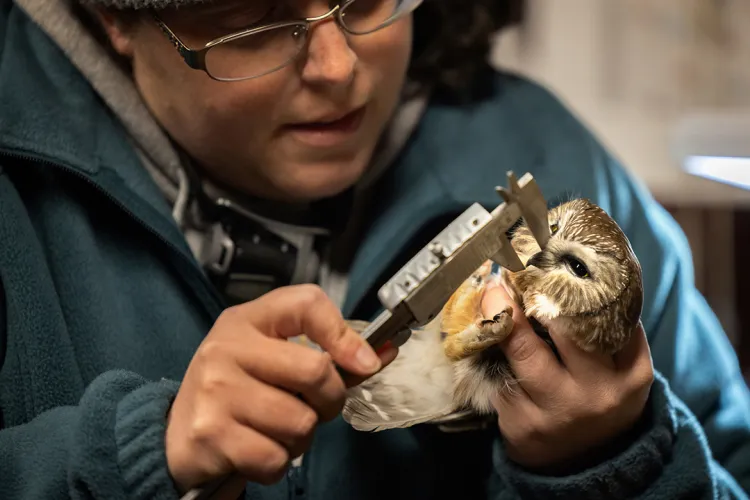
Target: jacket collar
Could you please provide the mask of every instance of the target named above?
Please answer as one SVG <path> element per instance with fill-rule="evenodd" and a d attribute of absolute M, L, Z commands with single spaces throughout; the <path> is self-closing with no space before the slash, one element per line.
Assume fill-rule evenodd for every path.
<path fill-rule="evenodd" d="M 80 72 L 69 60 L 64 52 L 19 8 L 8 0 L 2 0 L 4 4 L 0 16 L 0 29 L 4 31 L 4 43 L 0 48 L 0 136 L 0 153 L 32 158 L 47 163 L 52 167 L 62 167 L 89 179 L 102 188 L 122 205 L 135 212 L 156 230 L 166 235 L 174 245 L 186 251 L 187 247 L 171 216 L 171 211 L 162 194 L 140 162 L 126 131 Z"/>

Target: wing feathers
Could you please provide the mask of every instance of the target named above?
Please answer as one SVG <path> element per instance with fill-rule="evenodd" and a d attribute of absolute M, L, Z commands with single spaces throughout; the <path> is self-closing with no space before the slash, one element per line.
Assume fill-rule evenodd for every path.
<path fill-rule="evenodd" d="M 443 351 L 440 332 L 435 327 L 413 332 L 409 340 L 400 349 L 398 357 L 388 366 L 380 372 L 359 385 L 349 389 L 342 414 L 345 421 L 358 431 L 377 431 L 394 428 L 407 427 L 450 415 L 454 410 L 452 400 L 453 368 Z"/>

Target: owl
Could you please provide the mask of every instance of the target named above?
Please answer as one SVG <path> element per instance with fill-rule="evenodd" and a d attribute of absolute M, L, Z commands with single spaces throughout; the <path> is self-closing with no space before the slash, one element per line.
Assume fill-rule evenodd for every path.
<path fill-rule="evenodd" d="M 555 350 L 548 332 L 550 328 L 569 338 L 583 350 L 614 354 L 626 344 L 640 321 L 643 299 L 641 267 L 627 237 L 618 225 L 602 208 L 585 199 L 574 199 L 549 209 L 548 218 L 551 237 L 543 251 L 523 221 L 511 232 L 511 243 L 525 267 L 522 271 L 511 272 L 487 262 L 473 273 L 452 295 L 434 320 L 414 332 L 391 364 L 361 384 L 349 389 L 342 416 L 356 430 L 377 431 L 425 423 L 446 424 L 491 417 L 494 411 L 490 401 L 495 393 L 513 390 L 516 379 L 498 344 L 509 335 L 513 327 L 511 306 L 489 318 L 483 317 L 480 305 L 485 288 L 493 281 L 505 287 L 514 302 L 520 306 L 538 334 Z"/>

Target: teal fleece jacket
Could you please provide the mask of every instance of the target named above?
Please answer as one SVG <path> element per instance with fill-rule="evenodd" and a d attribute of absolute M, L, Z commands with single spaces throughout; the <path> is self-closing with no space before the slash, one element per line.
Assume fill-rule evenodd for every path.
<path fill-rule="evenodd" d="M 58 48 L 9 0 L 0 0 L 0 40 L 0 497 L 10 499 L 178 499 L 166 467 L 164 447 L 165 415 L 193 353 L 223 307 L 222 301 L 196 264 L 161 195 L 134 153 L 120 124 Z M 344 309 L 346 316 L 371 317 L 376 311 L 375 293 L 379 285 L 448 220 L 475 201 L 491 209 L 498 203 L 493 188 L 508 170 L 533 173 L 548 198 L 573 194 L 589 197 L 613 215 L 628 235 L 643 266 L 646 298 L 643 315 L 657 374 L 642 424 L 601 464 L 563 477 L 541 477 L 507 461 L 496 429 L 449 434 L 428 425 L 373 434 L 353 431 L 340 418 L 321 426 L 302 467 L 271 487 L 248 483 L 246 498 L 259 500 L 296 499 L 327 500 L 413 499 L 618 498 L 746 498 L 750 482 L 750 397 L 728 339 L 693 283 L 688 245 L 674 221 L 550 93 L 523 78 L 499 72 L 492 76 L 490 95 L 478 105 L 463 108 L 431 101 L 416 134 L 378 185 L 379 195 L 370 206 L 368 229 L 350 270 L 350 288 Z"/>

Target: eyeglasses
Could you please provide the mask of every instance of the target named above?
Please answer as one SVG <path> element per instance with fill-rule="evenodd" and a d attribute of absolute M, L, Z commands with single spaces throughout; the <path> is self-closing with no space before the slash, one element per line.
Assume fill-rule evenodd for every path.
<path fill-rule="evenodd" d="M 344 31 L 352 35 L 365 35 L 386 27 L 415 10 L 424 0 L 349 0 L 335 4 L 327 13 L 320 16 L 253 27 L 212 40 L 199 49 L 188 48 L 172 30 L 154 13 L 153 18 L 173 44 L 187 65 L 194 69 L 205 71 L 211 78 L 221 81 L 238 81 L 261 77 L 287 66 L 299 55 L 306 43 L 312 24 L 333 16 Z"/>

